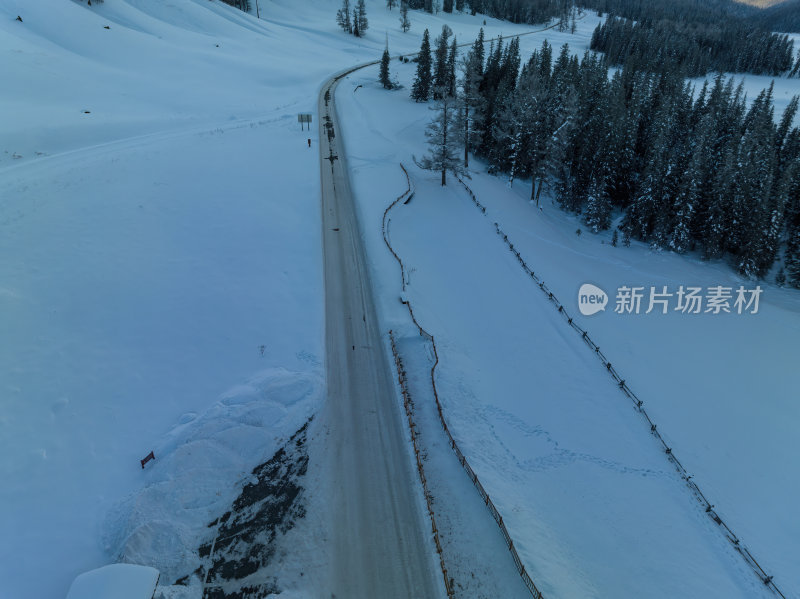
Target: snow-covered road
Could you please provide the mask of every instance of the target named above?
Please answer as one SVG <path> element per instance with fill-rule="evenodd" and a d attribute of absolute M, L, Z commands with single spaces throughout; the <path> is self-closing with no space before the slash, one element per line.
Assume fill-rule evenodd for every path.
<path fill-rule="evenodd" d="M 422 514 L 398 406 L 375 310 L 363 246 L 355 214 L 342 142 L 336 120 L 334 93 L 339 78 L 333 78 L 324 85 L 319 100 L 325 296 L 326 302 L 326 358 L 328 401 L 323 416 L 330 432 L 328 440 L 331 528 L 331 596 L 353 598 L 436 597 L 442 594 L 436 574 L 431 543 Z"/>
<path fill-rule="evenodd" d="M 433 547 L 424 515 L 401 416 L 377 318 L 363 242 L 353 202 L 345 153 L 335 108 L 335 90 L 340 80 L 349 74 L 378 62 L 374 61 L 356 66 L 330 78 L 322 87 L 318 101 L 325 297 L 325 330 L 328 403 L 323 412 L 324 424 L 330 432 L 327 449 L 332 545 L 330 581 L 334 597 L 436 597 L 445 593 L 433 555 Z"/>

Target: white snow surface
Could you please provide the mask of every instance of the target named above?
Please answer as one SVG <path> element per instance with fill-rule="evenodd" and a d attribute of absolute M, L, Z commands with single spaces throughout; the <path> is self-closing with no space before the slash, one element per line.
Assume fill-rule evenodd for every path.
<path fill-rule="evenodd" d="M 67 599 L 108 599 L 112 597 L 116 599 L 151 599 L 159 579 L 159 572 L 155 568 L 130 564 L 113 564 L 79 575 L 73 583 L 67 595 Z"/>
<path fill-rule="evenodd" d="M 399 161 L 409 167 L 418 191 L 411 202 L 393 208 L 388 229 L 394 247 L 405 263 L 409 284 L 405 292 L 422 324 L 436 339 L 441 359 L 437 383 L 452 431 L 501 513 L 528 570 L 548 597 L 758 597 L 771 595 L 692 496 L 639 415 L 596 358 L 524 272 L 493 229 L 497 220 L 527 261 L 599 345 L 644 403 L 669 444 L 727 522 L 789 598 L 800 594 L 800 518 L 794 504 L 800 489 L 796 432 L 800 422 L 796 341 L 800 330 L 800 297 L 765 281 L 758 315 L 614 314 L 616 289 L 624 284 L 642 286 L 755 286 L 725 264 L 651 250 L 642 244 L 612 248 L 610 232 L 591 235 L 577 216 L 564 213 L 545 198 L 542 211 L 529 204 L 530 185 L 485 175 L 485 166 L 475 161 L 470 185 L 489 210 L 484 217 L 453 178 L 443 190 L 438 175 L 414 168 L 411 155 L 425 152 L 420 143 L 431 111 L 407 98 L 414 65 L 392 65 L 406 89 L 388 93 L 374 83 L 378 68 L 356 72 L 340 85 L 337 97 L 344 124 L 361 121 L 372 135 L 345 128 L 348 153 L 382 319 L 387 329 L 408 327 L 408 314 L 401 302 L 400 271 L 381 240 L 380 225 L 383 209 L 406 188 Z M 580 285 L 593 282 L 611 295 L 608 309 L 592 317 L 579 316 L 577 295 Z M 548 33 L 522 38 L 523 57 L 546 36 L 557 47 L 560 34 Z M 583 27 L 570 46 L 581 53 L 592 28 Z M 797 79 L 783 83 L 799 92 Z"/>
<path fill-rule="evenodd" d="M 392 52 L 416 52 L 425 26 L 435 35 L 445 18 L 412 12 L 412 31 L 400 32 L 397 11 L 389 12 L 381 0 L 367 0 L 371 29 L 359 40 L 335 27 L 336 0 L 260 0 L 261 21 L 215 0 L 111 0 L 91 6 L 69 0 L 3 0 L 0 11 L 0 163 L 0 480 L 0 598 L 13 599 L 63 598 L 76 575 L 120 559 L 158 567 L 165 585 L 198 567 L 193 551 L 209 535 L 206 524 L 226 509 L 251 471 L 317 410 L 323 396 L 323 321 L 317 125 L 301 132 L 295 114 L 314 111 L 320 85 L 333 72 L 380 57 L 387 35 Z M 464 43 L 474 40 L 484 18 L 456 14 L 446 20 Z M 486 18 L 487 36 L 530 30 Z M 174 587 L 169 597 L 200 596 L 198 587 Z M 139 462 L 152 450 L 157 458 L 142 469 Z M 348 126 L 358 132 L 358 118 Z"/>
<path fill-rule="evenodd" d="M 412 30 L 404 35 L 382 0 L 367 0 L 371 29 L 363 40 L 344 35 L 334 24 L 337 0 L 260 0 L 261 21 L 214 0 L 110 0 L 93 6 L 62 0 L 5 0 L 0 6 L 0 76 L 8 93 L 0 94 L 0 449 L 0 598 L 63 597 L 77 574 L 122 559 L 160 568 L 164 585 L 198 566 L 192 551 L 207 534 L 206 524 L 229 505 L 251 470 L 318 409 L 323 393 L 323 309 L 316 126 L 301 132 L 295 114 L 314 111 L 319 86 L 332 72 L 379 57 L 387 36 L 392 53 L 415 52 L 425 26 L 435 35 L 447 21 L 462 42 L 473 41 L 484 17 L 412 15 Z M 736 284 L 741 281 L 726 265 L 634 248 L 611 248 L 608 235 L 574 235 L 581 222 L 546 203 L 542 212 L 527 204 L 527 187 L 476 173 L 470 183 L 491 212 L 484 218 L 457 187 L 438 188 L 436 176 L 413 169 L 418 195 L 394 214 L 390 233 L 411 269 L 408 296 L 441 347 L 439 382 L 453 431 L 507 521 L 527 568 L 550 597 L 758 597 L 764 589 L 704 515 L 607 375 L 522 272 L 491 228 L 496 219 L 558 296 L 575 312 L 579 284 L 591 281 L 611 293 L 619 284 Z M 796 344 L 800 323 L 797 294 L 767 285 L 759 316 L 617 316 L 609 311 L 580 320 L 641 397 L 680 457 L 724 516 L 789 596 L 800 594 L 800 524 L 792 501 L 799 494 Z M 399 274 L 380 237 L 380 215 L 406 185 L 397 163 L 419 154 L 429 110 L 407 99 L 413 67 L 391 63 L 405 89 L 389 93 L 377 87 L 377 67 L 357 73 L 339 87 L 339 105 L 385 328 L 409 325 L 399 301 Z M 566 41 L 581 54 L 598 19 L 589 12 L 576 35 L 551 31 L 521 38 L 523 60 L 546 37 L 556 48 Z M 487 37 L 531 30 L 486 18 Z M 164 589 L 164 597 L 198 597 L 198 586 Z M 138 461 L 153 450 L 157 459 L 142 470 Z M 780 80 L 782 98 L 798 80 Z M 310 555 L 316 539 L 301 538 Z"/>

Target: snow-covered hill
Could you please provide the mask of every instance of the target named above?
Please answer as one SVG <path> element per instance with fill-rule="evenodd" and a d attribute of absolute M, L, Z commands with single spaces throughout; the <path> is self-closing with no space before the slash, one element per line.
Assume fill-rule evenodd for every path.
<path fill-rule="evenodd" d="M 338 0 L 259 0 L 261 20 L 214 0 L 110 0 L 90 6 L 70 0 L 3 0 L 0 11 L 0 211 L 0 581 L 2 599 L 62 598 L 76 574 L 124 557 L 161 568 L 163 584 L 197 565 L 193 549 L 208 536 L 206 524 L 234 500 L 253 466 L 265 460 L 320 406 L 323 393 L 323 304 L 316 125 L 302 132 L 295 114 L 314 111 L 319 87 L 332 72 L 379 57 L 387 37 L 392 53 L 416 51 L 425 26 L 435 35 L 446 21 L 464 43 L 485 26 L 487 37 L 530 30 L 480 17 L 412 14 L 412 30 L 404 35 L 382 0 L 367 0 L 371 28 L 362 40 L 343 34 L 333 22 Z M 460 196 L 425 185 L 393 232 L 415 264 L 411 292 L 446 350 L 442 373 L 453 424 L 521 545 L 522 554 L 553 595 L 639 592 L 655 579 L 671 588 L 748 593 L 755 579 L 721 544 L 672 472 L 651 455 L 649 435 L 635 426 L 590 359 L 551 322 L 550 308 L 523 279 L 485 220 Z M 721 510 L 790 592 L 795 592 L 798 519 L 791 500 L 798 493 L 794 361 L 800 308 L 794 295 L 768 286 L 759 319 L 720 320 L 599 315 L 586 324 L 651 408 Z M 536 213 L 524 200 L 524 183 L 507 190 L 503 181 L 480 174 L 474 188 L 565 303 L 586 278 L 610 290 L 619 283 L 676 284 L 739 282 L 727 268 L 632 248 L 612 248 L 599 236 L 573 234 L 579 223 L 551 208 Z M 389 93 L 375 88 L 376 68 L 341 87 L 344 124 L 386 325 L 398 317 L 396 268 L 381 243 L 379 215 L 403 183 L 396 162 L 421 153 L 426 106 L 411 104 L 404 90 Z M 622 541 L 646 542 L 630 523 L 646 521 L 641 506 L 664 506 L 668 517 L 650 524 L 666 538 L 637 552 Z M 559 412 L 569 400 L 573 412 L 585 406 L 580 431 L 592 431 L 607 401 L 611 412 L 604 434 L 580 439 Z M 548 41 L 582 51 L 598 18 L 588 14 L 576 35 L 549 31 Z M 474 254 L 478 264 L 462 266 L 460 286 L 440 290 L 443 264 Z M 639 506 L 616 504 L 610 478 L 644 491 Z M 504 366 L 497 348 L 510 340 L 520 355 Z M 571 395 L 566 398 L 553 380 L 532 384 L 530 374 L 559 376 Z M 514 290 L 486 303 L 486 283 Z M 546 35 L 521 38 L 523 60 Z M 571 475 L 586 481 L 580 492 L 568 490 Z M 156 459 L 143 470 L 138 461 L 153 449 Z M 552 492 L 531 498 L 531 489 L 546 485 Z M 592 521 L 590 507 L 608 517 Z M 399 73 L 407 85 L 412 66 Z M 681 554 L 689 536 L 698 542 Z M 559 364 L 545 349 L 556 346 Z M 505 325 L 489 333 L 488 322 Z"/>
<path fill-rule="evenodd" d="M 315 125 L 308 132 L 300 129 L 295 114 L 314 111 L 319 86 L 333 72 L 380 56 L 387 34 L 392 51 L 417 51 L 424 25 L 438 32 L 444 19 L 412 13 L 412 31 L 402 34 L 397 17 L 378 0 L 367 0 L 371 27 L 365 39 L 345 35 L 335 26 L 335 0 L 260 0 L 261 21 L 215 0 L 111 0 L 91 5 L 66 0 L 5 0 L 0 7 L 0 221 L 0 514 L 0 598 L 18 599 L 63 598 L 74 575 L 125 556 L 161 567 L 164 582 L 193 563 L 190 551 L 206 533 L 205 525 L 236 496 L 243 476 L 268 456 L 318 408 L 322 396 L 323 324 L 318 162 Z M 484 19 L 463 15 L 448 20 L 464 41 L 474 38 Z M 487 19 L 487 35 L 526 30 Z M 153 449 L 157 458 L 143 471 L 138 461 Z"/>

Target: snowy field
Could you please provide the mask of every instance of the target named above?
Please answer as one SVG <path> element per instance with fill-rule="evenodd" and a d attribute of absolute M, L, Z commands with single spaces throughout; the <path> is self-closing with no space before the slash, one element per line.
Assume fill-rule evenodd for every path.
<path fill-rule="evenodd" d="M 388 34 L 391 53 L 416 52 L 425 26 L 435 38 L 445 19 L 412 12 L 412 30 L 404 35 L 382 0 L 367 0 L 371 28 L 364 39 L 346 36 L 333 23 L 339 0 L 260 0 L 261 21 L 216 1 L 111 0 L 91 7 L 65 0 L 5 0 L 0 6 L 0 76 L 8 93 L 0 95 L 0 436 L 0 574 L 2 599 L 63 598 L 76 574 L 124 558 L 160 568 L 163 584 L 197 566 L 192 551 L 207 533 L 205 525 L 235 498 L 246 476 L 319 408 L 323 395 L 323 305 L 316 126 L 301 132 L 295 114 L 314 111 L 319 87 L 332 72 L 379 57 Z M 545 590 L 563 596 L 673 596 L 757 597 L 762 588 L 695 504 L 607 377 L 519 269 L 490 226 L 497 219 L 563 302 L 575 301 L 579 284 L 590 280 L 611 292 L 619 285 L 736 284 L 739 279 L 724 265 L 602 244 L 606 237 L 573 234 L 581 223 L 548 205 L 539 213 L 524 202 L 528 189 L 480 174 L 471 183 L 491 214 L 484 218 L 454 186 L 441 194 L 433 175 L 413 170 L 420 192 L 393 220 L 393 239 L 412 266 L 410 296 L 441 344 L 440 384 L 458 438 L 504 515 L 529 569 Z M 792 394 L 799 384 L 795 363 L 800 308 L 795 294 L 766 285 L 759 316 L 617 316 L 609 311 L 582 321 L 638 393 L 714 503 L 789 595 L 800 593 L 800 526 L 791 500 L 800 492 L 794 434 L 800 419 Z M 402 320 L 397 270 L 380 239 L 380 214 L 405 187 L 397 162 L 419 154 L 428 110 L 407 100 L 413 65 L 392 64 L 406 88 L 395 93 L 377 89 L 377 67 L 354 75 L 339 88 L 339 103 L 379 300 L 387 327 Z M 574 34 L 550 32 L 520 38 L 523 59 L 546 38 L 557 48 L 565 41 L 582 54 L 598 19 L 590 12 Z M 458 14 L 447 19 L 462 44 L 474 40 L 484 18 Z M 531 30 L 486 18 L 486 37 Z M 143 473 L 138 461 L 153 449 L 156 458 Z"/>
<path fill-rule="evenodd" d="M 380 57 L 387 31 L 392 52 L 416 52 L 425 26 L 440 31 L 443 18 L 413 13 L 410 33 L 400 32 L 397 11 L 387 12 L 382 1 L 367 0 L 371 28 L 364 39 L 347 36 L 335 27 L 336 0 L 260 0 L 261 21 L 216 1 L 115 0 L 92 6 L 63 0 L 5 0 L 0 6 L 0 74 L 6 94 L 0 94 L 0 339 L 0 479 L 0 597 L 11 599 L 63 598 L 76 574 L 124 558 L 161 568 L 163 584 L 197 566 L 191 552 L 207 534 L 205 525 L 231 502 L 251 468 L 267 457 L 320 406 L 323 386 L 323 323 L 317 126 L 301 132 L 295 114 L 314 111 L 319 87 L 332 72 Z M 484 19 L 460 14 L 447 20 L 463 41 L 473 40 Z M 529 29 L 487 19 L 487 36 Z M 138 461 L 153 450 L 157 459 L 143 472 Z"/>
<path fill-rule="evenodd" d="M 532 267 L 578 319 L 642 399 L 665 438 L 716 508 L 788 596 L 800 594 L 800 522 L 794 504 L 800 488 L 796 436 L 800 415 L 795 398 L 800 379 L 795 348 L 800 328 L 800 296 L 763 282 L 759 314 L 614 314 L 615 291 L 621 286 L 710 286 L 753 287 L 724 263 L 653 252 L 643 245 L 611 247 L 611 234 L 591 235 L 576 217 L 561 212 L 546 199 L 541 212 L 527 202 L 531 189 L 519 181 L 509 190 L 504 179 L 487 176 L 477 163 L 470 184 L 489 211 L 484 217 L 454 180 L 442 191 L 437 175 L 412 167 L 431 111 L 407 99 L 414 65 L 392 65 L 406 89 L 388 93 L 375 83 L 378 67 L 351 75 L 339 88 L 338 99 L 376 287 L 386 328 L 402 328 L 409 318 L 399 300 L 399 269 L 379 237 L 382 210 L 406 188 L 399 161 L 410 167 L 418 188 L 414 200 L 393 210 L 389 231 L 394 246 L 405 262 L 410 282 L 407 293 L 423 326 L 435 335 L 441 359 L 438 382 L 452 430 L 501 512 L 528 570 L 547 595 L 571 597 L 754 597 L 770 595 L 696 502 L 638 415 L 597 360 L 525 274 L 493 230 L 497 220 Z M 589 318 L 578 315 L 578 288 L 587 281 L 601 287 L 612 296 L 607 310 Z M 593 24 L 573 36 L 549 33 L 523 38 L 523 58 L 546 37 L 557 47 L 566 39 L 578 54 L 584 49 Z M 362 123 L 373 135 L 366 137 L 348 123 Z M 800 81 L 780 83 L 800 93 Z"/>

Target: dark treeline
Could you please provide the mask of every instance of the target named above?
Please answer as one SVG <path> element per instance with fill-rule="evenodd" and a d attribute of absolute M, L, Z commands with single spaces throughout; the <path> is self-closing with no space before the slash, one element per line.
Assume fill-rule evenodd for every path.
<path fill-rule="evenodd" d="M 675 68 L 682 69 L 685 75 L 691 77 L 702 76 L 712 71 L 723 72 L 748 72 L 758 74 L 779 75 L 793 67 L 793 44 L 787 35 L 779 35 L 755 28 L 745 26 L 743 22 L 728 19 L 718 23 L 708 23 L 661 20 L 655 21 L 648 18 L 634 22 L 630 20 L 611 17 L 597 27 L 591 41 L 591 49 L 605 53 L 608 64 L 620 65 L 630 62 L 636 67 L 654 71 Z"/>
<path fill-rule="evenodd" d="M 787 1 L 776 5 L 759 12 L 754 19 L 763 27 L 774 31 L 789 32 L 800 32 L 800 0 L 787 0 Z"/>
<path fill-rule="evenodd" d="M 223 2 L 241 10 L 245 12 L 250 12 L 251 8 L 250 0 L 222 0 Z"/>
<path fill-rule="evenodd" d="M 733 21 L 739 18 L 746 18 L 751 17 L 758 12 L 754 8 L 728 0 L 673 0 L 658 2 L 651 0 L 581 0 L 581 5 L 586 8 L 628 19 L 639 21 L 647 19 L 657 21 L 662 20 L 679 21 L 711 25 Z"/>
<path fill-rule="evenodd" d="M 657 73 L 626 66 L 610 77 L 602 58 L 589 52 L 580 61 L 564 46 L 556 57 L 547 42 L 521 66 L 518 42 L 492 44 L 485 62 L 476 60 L 477 44 L 470 52 L 461 82 L 462 110 L 471 110 L 466 146 L 488 161 L 492 171 L 507 173 L 511 182 L 520 177 L 533 178 L 531 199 L 538 202 L 542 190 L 549 187 L 562 208 L 581 214 L 588 227 L 597 232 L 611 227 L 613 214 L 622 214 L 619 227 L 625 245 L 633 238 L 679 253 L 696 250 L 709 259 L 729 256 L 740 273 L 762 278 L 782 257 L 789 283 L 800 288 L 800 130 L 792 125 L 799 103 L 795 97 L 776 125 L 771 88 L 760 93 L 748 110 L 742 87 L 721 76 L 695 91 L 678 72 L 670 70 Z"/>
<path fill-rule="evenodd" d="M 546 22 L 553 18 L 560 18 L 566 22 L 573 5 L 573 0 L 431 0 L 408 0 L 408 8 L 433 12 L 439 5 L 444 12 L 462 11 L 469 10 L 473 15 L 479 13 L 492 17 L 516 23 L 524 23 L 533 24 Z"/>

